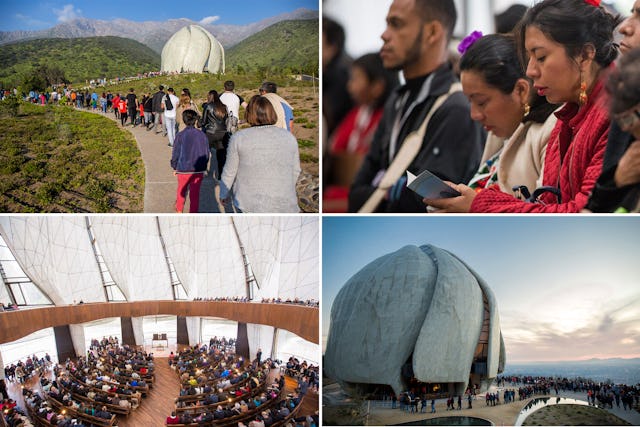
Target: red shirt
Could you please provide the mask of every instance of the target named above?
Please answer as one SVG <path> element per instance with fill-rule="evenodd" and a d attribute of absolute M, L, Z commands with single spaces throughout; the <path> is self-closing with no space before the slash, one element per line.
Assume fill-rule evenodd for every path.
<path fill-rule="evenodd" d="M 126 100 L 122 99 L 120 99 L 118 104 L 118 108 L 121 114 L 122 113 L 127 113 L 127 104 Z"/>
<path fill-rule="evenodd" d="M 171 425 L 176 424 L 180 424 L 180 421 L 178 417 L 176 417 L 168 416 L 166 419 L 166 424 Z"/>

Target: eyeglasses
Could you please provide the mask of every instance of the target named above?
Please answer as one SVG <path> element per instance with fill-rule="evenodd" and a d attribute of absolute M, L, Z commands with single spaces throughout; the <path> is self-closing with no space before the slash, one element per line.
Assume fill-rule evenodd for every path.
<path fill-rule="evenodd" d="M 640 104 L 637 105 L 621 113 L 614 115 L 614 118 L 620 127 L 623 131 L 628 132 L 632 129 L 637 126 L 638 122 L 640 122 Z"/>

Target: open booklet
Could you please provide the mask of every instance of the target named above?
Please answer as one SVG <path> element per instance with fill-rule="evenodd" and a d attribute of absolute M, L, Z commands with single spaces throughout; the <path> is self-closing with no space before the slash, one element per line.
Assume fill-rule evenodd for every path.
<path fill-rule="evenodd" d="M 427 170 L 423 171 L 417 177 L 407 170 L 407 187 L 417 193 L 423 198 L 432 199 L 436 199 L 456 197 L 462 194 L 448 185 L 439 178 Z"/>

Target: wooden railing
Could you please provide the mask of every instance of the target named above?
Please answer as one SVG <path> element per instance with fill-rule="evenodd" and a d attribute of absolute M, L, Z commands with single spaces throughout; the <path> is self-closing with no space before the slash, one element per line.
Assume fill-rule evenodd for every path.
<path fill-rule="evenodd" d="M 169 315 L 203 317 L 217 317 L 247 323 L 267 325 L 287 330 L 311 342 L 319 344 L 319 312 L 318 308 L 292 304 L 275 304 L 208 301 L 138 301 L 132 302 L 88 303 L 76 305 L 49 307 L 0 312 L 0 344 L 8 343 L 45 328 L 70 324 L 78 324 L 106 318 L 119 317 L 136 317 L 160 315 Z"/>

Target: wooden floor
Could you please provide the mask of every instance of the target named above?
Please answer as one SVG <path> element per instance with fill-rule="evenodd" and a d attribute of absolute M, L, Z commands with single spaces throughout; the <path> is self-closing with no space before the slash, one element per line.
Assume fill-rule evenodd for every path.
<path fill-rule="evenodd" d="M 127 417 L 118 416 L 117 427 L 160 427 L 165 425 L 166 418 L 175 406 L 174 403 L 179 394 L 180 386 L 178 375 L 168 367 L 168 358 L 155 357 L 155 372 L 156 378 L 154 384 L 147 397 L 143 399 L 140 406 Z M 317 392 L 309 390 L 303 400 L 298 416 L 312 415 L 319 409 L 319 400 Z M 24 401 L 22 397 L 21 388 L 18 383 L 8 383 L 9 396 L 16 401 L 20 407 L 24 408 Z M 292 393 L 297 386 L 296 380 L 285 376 L 285 393 Z M 25 383 L 25 387 L 35 390 L 41 390 L 38 380 L 34 378 Z M 274 369 L 269 375 L 275 379 L 280 373 L 280 369 Z M 48 376 L 51 380 L 53 375 L 50 370 Z"/>
<path fill-rule="evenodd" d="M 156 357 L 154 361 L 156 378 L 154 384 L 147 397 L 143 399 L 139 407 L 126 418 L 122 417 L 118 417 L 118 427 L 164 426 L 167 417 L 175 406 L 174 403 L 179 394 L 180 386 L 180 382 L 176 372 L 169 368 L 168 362 L 168 358 Z"/>

